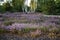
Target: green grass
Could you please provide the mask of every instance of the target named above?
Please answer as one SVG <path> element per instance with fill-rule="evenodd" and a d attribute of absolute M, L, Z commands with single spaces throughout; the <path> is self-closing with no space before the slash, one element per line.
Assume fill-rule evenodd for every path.
<path fill-rule="evenodd" d="M 12 25 L 12 23 L 15 23 L 10 21 L 5 21 L 4 24 L 5 26 Z"/>
<path fill-rule="evenodd" d="M 25 28 L 21 30 L 22 32 L 27 33 L 31 31 L 35 31 L 37 29 L 35 28 Z"/>

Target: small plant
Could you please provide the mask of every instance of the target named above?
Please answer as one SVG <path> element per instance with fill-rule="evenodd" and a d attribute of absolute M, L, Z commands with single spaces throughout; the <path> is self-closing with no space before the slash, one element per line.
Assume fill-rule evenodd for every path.
<path fill-rule="evenodd" d="M 56 38 L 56 34 L 51 32 L 51 33 L 48 34 L 48 37 L 51 38 Z"/>
<path fill-rule="evenodd" d="M 0 33 L 3 33 L 3 29 L 0 29 Z"/>
<path fill-rule="evenodd" d="M 41 31 L 39 29 L 35 29 L 37 30 L 30 32 L 31 37 L 35 37 L 33 38 L 37 37 L 40 37 L 41 35 Z"/>
<path fill-rule="evenodd" d="M 6 11 L 4 7 L 5 6 L 0 6 L 0 13 L 4 13 Z"/>
<path fill-rule="evenodd" d="M 26 33 L 30 31 L 30 28 L 25 28 L 21 30 L 22 32 Z"/>
<path fill-rule="evenodd" d="M 46 27 L 40 27 L 40 30 L 43 32 L 48 32 L 50 30 Z"/>
<path fill-rule="evenodd" d="M 57 28 L 52 28 L 48 31 L 50 32 L 57 33 L 59 32 L 59 29 Z"/>
<path fill-rule="evenodd" d="M 5 27 L 6 26 L 11 25 L 13 25 L 11 24 L 15 22 L 8 21 L 6 22 L 4 22 Z"/>

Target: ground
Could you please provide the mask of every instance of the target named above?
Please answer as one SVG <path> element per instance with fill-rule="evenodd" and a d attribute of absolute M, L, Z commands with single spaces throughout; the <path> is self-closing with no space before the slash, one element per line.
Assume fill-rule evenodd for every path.
<path fill-rule="evenodd" d="M 16 34 L 16 33 L 21 36 L 21 35 L 27 37 L 29 37 L 29 36 L 35 38 L 36 37 L 40 37 L 41 36 L 42 38 L 42 35 L 44 39 L 44 36 L 51 38 L 56 38 L 60 37 L 60 31 L 59 33 L 60 29 L 60 16 L 56 15 L 46 15 L 39 13 L 27 13 L 27 14 L 20 12 L 16 12 L 14 13 L 10 13 L 0 14 L 0 34 L 3 33 L 7 33 L 5 32 L 9 33 Z M 38 31 L 37 32 L 37 30 L 38 30 Z M 2 31 L 3 31 L 3 32 L 2 33 Z M 23 34 L 24 35 L 22 35 L 22 34 Z M 30 36 L 30 35 L 31 35 L 32 36 Z"/>

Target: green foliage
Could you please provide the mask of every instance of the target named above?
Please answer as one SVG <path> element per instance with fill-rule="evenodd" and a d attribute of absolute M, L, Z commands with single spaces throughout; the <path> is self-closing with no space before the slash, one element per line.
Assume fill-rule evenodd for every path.
<path fill-rule="evenodd" d="M 37 12 L 43 12 L 44 14 L 48 14 L 51 15 L 49 14 L 54 15 L 60 15 L 60 1 L 58 0 L 54 1 L 56 0 L 38 0 L 37 9 L 36 8 Z"/>
<path fill-rule="evenodd" d="M 49 32 L 54 33 L 59 33 L 59 28 L 51 28 L 49 31 Z"/>
<path fill-rule="evenodd" d="M 0 33 L 3 33 L 4 32 L 3 29 L 0 29 Z"/>
<path fill-rule="evenodd" d="M 24 0 L 12 0 L 12 3 L 10 3 L 8 2 L 3 4 L 3 6 L 0 6 L 0 12 L 7 12 L 5 11 L 12 12 L 22 12 L 22 8 L 24 3 Z"/>
<path fill-rule="evenodd" d="M 57 4 L 56 2 L 56 12 L 59 16 L 60 14 L 60 0 Z"/>
<path fill-rule="evenodd" d="M 27 37 L 32 37 L 33 38 L 38 37 L 47 36 L 49 38 L 53 38 L 60 37 L 60 28 L 52 28 L 49 32 L 49 28 L 47 27 L 42 27 L 38 28 L 23 28 L 20 30 L 16 30 L 16 28 L 11 31 L 5 30 L 0 28 L 0 34 L 5 33 L 9 33 L 16 34 L 20 36 Z M 38 30 L 38 31 L 37 32 L 37 30 Z M 42 32 L 39 32 L 40 31 Z"/>
<path fill-rule="evenodd" d="M 22 7 L 24 2 L 24 0 L 12 0 L 12 3 L 14 11 L 18 11 L 21 12 L 22 11 Z"/>
<path fill-rule="evenodd" d="M 4 6 L 0 6 L 0 12 L 3 13 L 5 12 L 5 10 Z"/>
<path fill-rule="evenodd" d="M 43 4 L 43 0 L 37 0 L 37 5 L 36 12 L 42 12 L 42 8 L 41 10 Z"/>
<path fill-rule="evenodd" d="M 24 28 L 22 31 L 25 33 L 30 31 L 30 29 L 28 28 Z"/>
<path fill-rule="evenodd" d="M 10 3 L 8 2 L 6 3 L 5 3 L 1 6 L 0 7 L 0 12 L 4 12 L 3 13 L 7 11 L 11 12 L 12 11 L 12 7 Z"/>
<path fill-rule="evenodd" d="M 8 21 L 6 22 L 4 22 L 5 27 L 6 26 L 11 25 L 13 25 L 11 24 L 15 22 Z"/>
<path fill-rule="evenodd" d="M 41 12 L 45 14 L 54 15 L 60 15 L 60 0 L 55 0 L 57 1 L 53 0 L 36 0 L 38 1 L 32 0 L 30 6 L 31 7 L 27 7 L 26 5 L 28 11 L 31 10 L 31 12 L 35 11 L 33 12 L 37 11 L 35 12 Z M 22 12 L 23 10 L 25 0 L 12 0 L 12 3 L 6 2 L 8 3 L 4 3 L 1 7 L 0 5 L 0 12 L 2 12 L 2 13 L 7 11 L 12 12 Z M 34 3 L 34 1 L 35 1 L 35 2 Z"/>
<path fill-rule="evenodd" d="M 3 7 L 4 7 L 6 11 L 11 11 L 12 9 L 12 7 L 9 2 L 5 3 L 4 2 Z"/>
<path fill-rule="evenodd" d="M 36 30 L 36 28 L 25 28 L 21 30 L 24 34 L 25 33 Z"/>
<path fill-rule="evenodd" d="M 40 27 L 40 30 L 43 32 L 48 32 L 50 30 L 46 27 Z"/>
<path fill-rule="evenodd" d="M 48 14 L 54 14 L 55 12 L 55 4 L 54 0 L 48 0 L 50 1 L 45 0 L 44 1 L 41 6 L 41 9 L 43 13 Z"/>

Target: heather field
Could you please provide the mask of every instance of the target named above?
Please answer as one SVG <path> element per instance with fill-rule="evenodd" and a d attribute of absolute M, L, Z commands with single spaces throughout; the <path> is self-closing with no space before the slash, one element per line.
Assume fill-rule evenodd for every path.
<path fill-rule="evenodd" d="M 39 13 L 24 13 L 20 12 L 16 12 L 14 13 L 8 13 L 0 14 L 0 40 L 60 40 L 60 16 L 58 15 L 46 15 Z"/>

